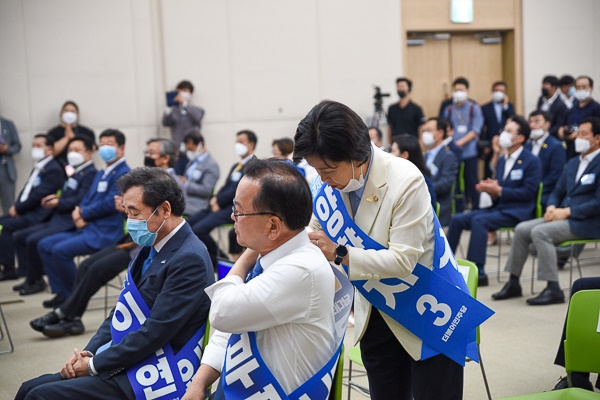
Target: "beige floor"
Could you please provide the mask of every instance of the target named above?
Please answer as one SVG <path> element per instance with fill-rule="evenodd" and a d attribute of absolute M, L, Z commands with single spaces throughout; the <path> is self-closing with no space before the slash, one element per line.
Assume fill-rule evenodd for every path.
<path fill-rule="evenodd" d="M 489 296 L 502 286 L 491 272 L 496 271 L 496 259 L 490 258 L 488 264 L 491 286 L 479 289 L 479 299 L 497 312 L 481 329 L 482 339 L 481 350 L 493 398 L 501 398 L 551 389 L 565 371 L 552 364 L 567 308 L 566 304 L 540 307 L 533 307 L 525 305 L 525 298 L 529 297 L 529 281 L 523 281 L 526 297 L 499 302 L 492 301 Z M 82 348 L 102 321 L 105 313 L 101 310 L 89 311 L 84 315 L 83 321 L 88 330 L 81 336 L 50 340 L 29 328 L 28 321 L 44 313 L 40 302 L 50 297 L 49 292 L 21 298 L 25 302 L 3 306 L 15 347 L 13 354 L 0 355 L 0 400 L 12 399 L 21 382 L 43 373 L 58 371 L 75 347 Z M 465 372 L 465 400 L 477 400 L 486 398 L 481 372 L 478 364 L 468 363 Z M 582 261 L 584 276 L 600 276 L 600 263 L 596 260 Z M 14 282 L 0 282 L 0 300 L 19 298 L 11 289 Z M 569 279 L 568 267 L 560 275 L 562 285 L 567 286 Z M 583 256 L 600 255 L 600 249 L 592 249 L 584 251 Z M 347 334 L 347 346 L 352 346 L 353 328 Z M 358 399 L 366 397 L 353 390 L 352 398 Z M 102 306 L 102 300 L 93 300 L 91 307 Z M 524 272 L 524 276 L 530 277 L 530 263 Z M 466 249 L 468 234 L 463 239 L 463 248 Z M 0 343 L 0 350 L 6 348 L 6 340 Z M 367 378 L 359 378 L 357 382 L 365 384 Z M 498 247 L 492 246 L 488 252 L 496 252 Z M 503 253 L 508 252 L 508 246 L 503 246 Z M 537 283 L 538 291 L 543 283 Z M 505 272 L 500 277 L 507 278 Z"/>

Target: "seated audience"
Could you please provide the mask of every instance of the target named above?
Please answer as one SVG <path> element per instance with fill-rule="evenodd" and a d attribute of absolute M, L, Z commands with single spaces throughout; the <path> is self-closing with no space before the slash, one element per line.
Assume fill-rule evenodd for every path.
<path fill-rule="evenodd" d="M 575 80 L 572 76 L 567 74 L 562 76 L 559 80 L 559 86 L 560 90 L 559 95 L 561 99 L 569 110 L 572 108 L 574 99 L 575 99 L 574 95 L 576 90 L 575 87 Z"/>
<path fill-rule="evenodd" d="M 558 89 L 559 81 L 557 77 L 553 75 L 548 75 L 543 78 L 542 83 L 541 95 L 538 100 L 537 105 L 537 109 L 551 114 L 552 118 L 552 123 L 549 131 L 552 136 L 558 137 L 558 131 L 564 124 L 567 111 L 567 107 L 562 100 Z"/>
<path fill-rule="evenodd" d="M 541 202 L 543 209 L 545 210 L 548 199 L 555 187 L 564 169 L 566 161 L 566 154 L 561 142 L 557 139 L 549 134 L 549 130 L 551 123 L 551 114 L 537 110 L 530 114 L 529 119 L 529 125 L 531 130 L 530 139 L 524 147 L 541 160 L 542 166 L 542 185 L 543 183 Z"/>
<path fill-rule="evenodd" d="M 9 213 L 9 208 L 13 205 L 15 196 L 15 183 L 17 179 L 17 172 L 15 162 L 13 156 L 21 152 L 21 143 L 17 129 L 13 121 L 5 118 L 0 115 L 0 202 L 3 216 Z"/>
<path fill-rule="evenodd" d="M 174 144 L 170 139 L 162 138 L 151 138 L 146 143 L 146 148 L 144 152 L 144 166 L 149 167 L 157 167 L 165 170 L 172 176 L 173 176 L 177 183 L 183 188 L 183 181 L 181 177 L 177 175 L 174 168 L 177 157 L 177 150 Z"/>
<path fill-rule="evenodd" d="M 498 143 L 505 153 L 499 158 L 496 170 L 496 179 L 487 179 L 480 182 L 476 187 L 481 193 L 485 193 L 484 198 L 491 198 L 491 207 L 453 216 L 450 222 L 447 237 L 450 248 L 454 252 L 458 245 L 463 230 L 471 230 L 467 259 L 477 265 L 479 272 L 479 286 L 488 286 L 488 278 L 484 268 L 486 260 L 486 254 L 488 233 L 502 227 L 513 227 L 520 222 L 532 219 L 535 206 L 536 198 L 541 178 L 541 164 L 539 159 L 523 148 L 523 144 L 529 139 L 530 129 L 527 122 L 522 117 L 514 115 L 499 137 Z"/>
<path fill-rule="evenodd" d="M 191 216 L 188 220 L 194 232 L 206 246 L 214 266 L 216 267 L 217 260 L 218 246 L 210 235 L 211 231 L 218 226 L 231 223 L 231 210 L 237 187 L 244 173 L 244 166 L 254 157 L 254 153 L 257 141 L 257 137 L 255 133 L 249 130 L 241 130 L 236 135 L 236 142 L 234 146 L 234 150 L 236 154 L 241 160 L 233 165 L 223 186 L 210 200 L 210 209 L 202 211 L 196 214 Z"/>
<path fill-rule="evenodd" d="M 293 149 L 294 143 L 291 138 L 284 138 L 280 139 L 277 139 L 272 142 L 272 153 L 274 158 L 286 160 L 288 162 L 293 166 L 301 173 L 303 177 L 306 177 L 306 173 L 304 168 L 296 164 L 293 160 Z"/>
<path fill-rule="evenodd" d="M 202 358 L 202 363 L 183 400 L 204 399 L 204 391 L 221 376 L 214 399 L 240 399 L 260 396 L 264 384 L 237 385 L 228 362 L 242 346 L 250 341 L 254 354 L 259 353 L 263 361 L 262 374 L 271 373 L 273 377 L 270 383 L 287 394 L 292 393 L 320 371 L 332 357 L 337 349 L 333 303 L 336 281 L 332 268 L 318 248 L 312 244 L 305 229 L 310 220 L 312 212 L 312 199 L 307 182 L 287 163 L 275 160 L 254 160 L 249 163 L 237 189 L 233 214 L 239 243 L 249 248 L 235 264 L 227 276 L 205 290 L 211 298 L 210 323 L 216 330 L 213 334 Z"/>
<path fill-rule="evenodd" d="M 114 197 L 117 193 L 116 180 L 130 170 L 124 159 L 125 143 L 125 136 L 122 132 L 112 129 L 107 129 L 101 133 L 98 153 L 106 164 L 106 168 L 97 172 L 90 189 L 80 204 L 73 209 L 72 216 L 76 230 L 52 235 L 41 240 L 38 244 L 38 250 L 53 293 L 56 297 L 43 302 L 44 307 L 49 308 L 57 307 L 68 298 L 75 284 L 76 268 L 74 261 L 74 256 L 90 254 L 117 242 L 123 235 L 123 218 L 114 208 Z"/>
<path fill-rule="evenodd" d="M 79 109 L 76 103 L 72 101 L 66 101 L 61 108 L 60 119 L 60 124 L 47 132 L 47 136 L 53 141 L 54 156 L 61 164 L 66 166 L 68 164 L 67 155 L 69 142 L 76 136 L 81 136 L 85 137 L 93 143 L 95 143 L 95 139 L 94 132 L 89 128 L 79 124 L 80 115 L 79 114 Z"/>
<path fill-rule="evenodd" d="M 431 118 L 422 126 L 421 145 L 426 149 L 425 158 L 425 165 L 431 173 L 431 181 L 435 194 L 436 199 L 440 206 L 439 215 L 439 221 L 442 226 L 447 226 L 451 217 L 452 193 L 452 189 L 455 184 L 458 174 L 459 162 L 454 153 L 443 143 L 446 138 L 447 132 L 447 125 L 446 120 L 437 118 Z"/>
<path fill-rule="evenodd" d="M 26 184 L 9 210 L 9 214 L 0 217 L 0 225 L 2 229 L 0 233 L 0 264 L 2 268 L 0 275 L 0 281 L 19 279 L 15 268 L 15 250 L 13 233 L 34 225 L 49 218 L 51 210 L 42 206 L 42 200 L 47 196 L 55 193 L 62 188 L 65 178 L 64 170 L 53 156 L 52 140 L 43 134 L 36 134 L 33 139 L 31 154 L 32 158 L 35 163 Z M 19 270 L 19 275 L 25 276 L 26 270 Z"/>
<path fill-rule="evenodd" d="M 564 303 L 564 295 L 560 287 L 558 279 L 556 244 L 570 240 L 600 238 L 600 180 L 596 178 L 600 175 L 600 136 L 600 119 L 590 116 L 579 125 L 578 136 L 575 141 L 576 149 L 582 155 L 569 160 L 549 200 L 544 217 L 520 223 L 516 228 L 505 270 L 510 272 L 510 279 L 499 292 L 492 295 L 492 299 L 499 300 L 522 296 L 522 292 L 519 280 L 524 265 L 529 253 L 529 247 L 532 243 L 537 253 L 538 261 L 538 280 L 547 280 L 547 287 L 537 296 L 526 301 L 530 305 L 543 305 Z"/>
<path fill-rule="evenodd" d="M 479 144 L 479 155 L 484 161 L 484 178 L 490 178 L 492 174 L 489 164 L 492 153 L 491 143 L 494 137 L 500 134 L 507 122 L 508 118 L 515 114 L 514 105 L 509 100 L 507 92 L 508 87 L 506 83 L 502 81 L 493 82 L 492 89 L 492 100 L 481 107 L 484 120 L 482 131 Z"/>
<path fill-rule="evenodd" d="M 188 381 L 178 372 L 176 354 L 185 352 L 186 366 L 191 376 L 199 363 L 194 352 L 199 334 L 203 334 L 210 304 L 204 289 L 215 281 L 206 249 L 193 234 L 189 226 L 182 217 L 185 205 L 182 191 L 172 176 L 159 168 L 137 168 L 119 179 L 119 187 L 123 194 L 123 204 L 128 216 L 127 227 L 135 242 L 145 247 L 132 263 L 117 306 L 82 351 L 75 351 L 58 373 L 44 375 L 23 383 L 15 399 L 59 399 L 91 398 L 91 392 L 96 399 L 123 399 L 146 398 L 145 393 L 168 392 L 174 398 L 182 396 Z M 144 371 L 156 371 L 158 382 L 149 384 Z M 137 318 L 129 319 L 123 317 L 134 313 Z"/>
<path fill-rule="evenodd" d="M 370 128 L 369 129 L 369 134 L 371 141 L 373 145 L 384 151 L 389 152 L 391 151 L 391 147 L 389 146 L 384 145 L 383 140 L 383 136 L 381 130 L 377 127 L 372 127 Z"/>
<path fill-rule="evenodd" d="M 75 207 L 79 205 L 91 187 L 97 171 L 92 160 L 95 145 L 86 136 L 77 136 L 69 142 L 67 159 L 70 166 L 74 168 L 73 173 L 64 184 L 60 197 L 53 193 L 46 196 L 41 201 L 42 207 L 51 210 L 51 216 L 47 222 L 38 223 L 15 233 L 14 238 L 19 269 L 26 274 L 26 280 L 21 284 L 14 286 L 13 290 L 18 291 L 20 295 L 29 295 L 46 290 L 46 284 L 43 278 L 43 264 L 37 249 L 38 243 L 44 238 L 57 233 L 74 230 L 75 225 L 71 215 Z"/>

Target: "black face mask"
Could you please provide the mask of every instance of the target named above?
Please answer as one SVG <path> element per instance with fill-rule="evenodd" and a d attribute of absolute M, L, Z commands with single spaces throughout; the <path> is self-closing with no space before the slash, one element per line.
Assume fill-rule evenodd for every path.
<path fill-rule="evenodd" d="M 542 88 L 541 92 L 543 97 L 544 97 L 548 98 L 549 94 L 549 90 L 546 88 Z"/>
<path fill-rule="evenodd" d="M 144 159 L 144 166 L 149 167 L 156 167 L 154 159 L 150 157 L 146 156 Z"/>
<path fill-rule="evenodd" d="M 401 90 L 397 92 L 400 98 L 402 98 L 406 97 L 407 93 L 406 91 Z"/>

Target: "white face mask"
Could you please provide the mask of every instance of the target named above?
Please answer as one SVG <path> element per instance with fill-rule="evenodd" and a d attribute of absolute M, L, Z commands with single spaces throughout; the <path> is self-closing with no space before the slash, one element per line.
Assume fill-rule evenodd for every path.
<path fill-rule="evenodd" d="M 63 122 L 68 125 L 75 124 L 73 123 L 77 122 L 78 117 L 76 113 L 69 111 L 65 111 L 67 112 L 62 113 L 61 118 L 62 122 Z"/>
<path fill-rule="evenodd" d="M 589 140 L 581 138 L 577 137 L 574 142 L 575 147 L 575 151 L 578 153 L 584 153 L 586 152 L 591 148 Z"/>
<path fill-rule="evenodd" d="M 77 152 L 69 152 L 67 155 L 67 160 L 70 165 L 74 167 L 78 167 L 79 165 L 83 164 L 85 160 L 83 155 Z"/>
<path fill-rule="evenodd" d="M 45 159 L 45 150 L 42 148 L 32 148 L 31 151 L 31 156 L 35 163 L 36 162 L 42 160 L 44 157 Z"/>
<path fill-rule="evenodd" d="M 503 149 L 508 149 L 513 146 L 513 142 L 512 139 L 513 135 L 505 131 L 503 131 L 499 136 L 499 146 Z"/>
<path fill-rule="evenodd" d="M 353 161 L 351 161 L 352 167 L 352 171 L 353 175 L 346 186 L 344 188 L 340 189 L 339 190 L 346 193 L 353 192 L 363 187 L 365 182 L 364 177 L 362 171 L 362 165 L 360 168 L 360 175 L 358 180 L 357 181 L 354 177 L 354 166 Z"/>
<path fill-rule="evenodd" d="M 452 95 L 453 101 L 456 103 L 461 103 L 466 101 L 468 97 L 467 93 L 466 91 L 458 90 L 456 91 L 454 91 Z"/>
<path fill-rule="evenodd" d="M 249 150 L 249 148 L 245 145 L 241 143 L 237 142 L 239 143 L 235 143 L 234 148 L 235 155 L 241 158 L 243 158 L 248 154 Z"/>
<path fill-rule="evenodd" d="M 185 143 L 182 142 L 180 145 L 179 150 L 180 153 L 185 153 L 187 148 L 186 147 Z"/>
<path fill-rule="evenodd" d="M 192 93 L 185 91 L 181 91 L 178 93 L 181 98 L 186 102 L 190 100 L 192 96 Z"/>
<path fill-rule="evenodd" d="M 493 101 L 497 103 L 501 103 L 504 101 L 504 97 L 505 97 L 504 93 L 500 91 L 496 91 L 492 93 L 492 97 Z"/>
<path fill-rule="evenodd" d="M 434 134 L 430 132 L 423 132 L 422 135 L 422 142 L 425 147 L 430 147 L 434 145 L 435 143 Z"/>
<path fill-rule="evenodd" d="M 591 95 L 591 91 L 587 90 L 576 90 L 574 96 L 578 101 L 584 101 L 590 97 Z"/>
<path fill-rule="evenodd" d="M 542 137 L 545 133 L 544 129 L 540 128 L 539 129 L 535 129 L 531 130 L 530 137 L 534 140 L 536 140 Z"/>

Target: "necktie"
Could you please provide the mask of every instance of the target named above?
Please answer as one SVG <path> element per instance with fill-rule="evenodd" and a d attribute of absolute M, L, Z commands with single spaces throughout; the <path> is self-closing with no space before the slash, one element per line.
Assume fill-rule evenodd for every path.
<path fill-rule="evenodd" d="M 253 269 L 249 274 L 246 282 L 248 282 L 252 279 L 263 273 L 263 269 L 260 263 L 260 259 L 259 261 L 258 259 Z"/>
<path fill-rule="evenodd" d="M 151 264 L 153 260 L 153 259 L 157 253 L 157 252 L 153 246 L 152 246 L 149 254 L 147 258 L 144 262 L 142 268 L 142 276 L 144 275 L 148 268 Z"/>

